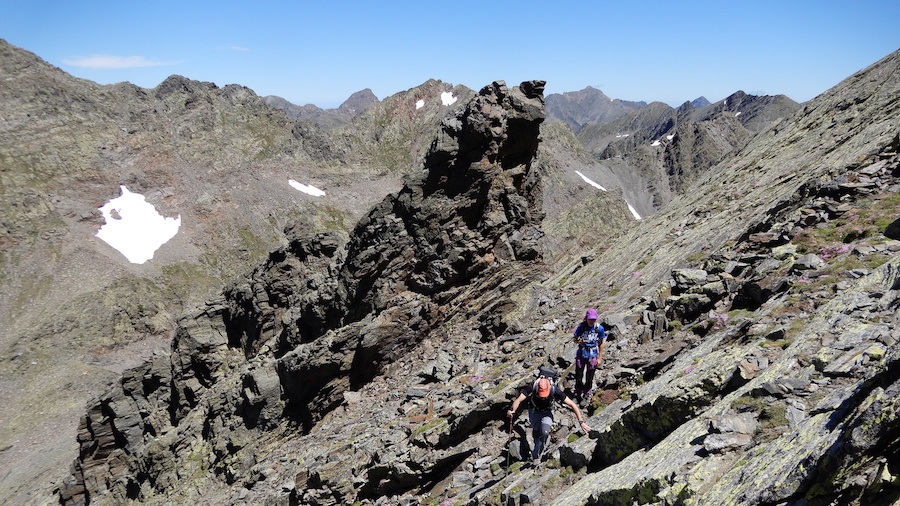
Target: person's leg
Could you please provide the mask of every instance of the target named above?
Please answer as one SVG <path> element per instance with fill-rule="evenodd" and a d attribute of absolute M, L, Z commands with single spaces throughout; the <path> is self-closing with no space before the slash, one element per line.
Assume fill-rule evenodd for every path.
<path fill-rule="evenodd" d="M 529 421 L 532 429 L 532 440 L 533 442 L 531 452 L 532 459 L 534 459 L 536 454 L 538 456 L 542 448 L 541 437 L 541 413 L 530 408 L 528 413 L 529 417 Z"/>
<path fill-rule="evenodd" d="M 584 390 L 585 396 L 589 397 L 592 395 L 594 388 L 594 378 L 598 363 L 597 357 L 591 359 L 589 364 L 587 364 L 586 369 L 586 374 Z"/>
<path fill-rule="evenodd" d="M 585 388 L 584 386 L 585 394 L 589 396 L 592 392 L 594 387 L 594 378 L 596 367 L 589 364 L 586 368 Z"/>
<path fill-rule="evenodd" d="M 580 398 L 582 393 L 583 387 L 583 378 L 585 366 L 585 362 L 580 358 L 576 357 L 575 364 L 575 384 L 574 391 L 576 398 Z"/>
<path fill-rule="evenodd" d="M 534 412 L 529 414 L 533 429 L 534 446 L 532 452 L 532 460 L 538 460 L 543 450 L 549 437 L 553 421 L 552 415 L 547 413 Z"/>

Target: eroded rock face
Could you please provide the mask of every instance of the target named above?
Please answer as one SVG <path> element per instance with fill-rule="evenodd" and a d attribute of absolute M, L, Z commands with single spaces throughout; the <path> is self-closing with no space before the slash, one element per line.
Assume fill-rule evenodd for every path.
<path fill-rule="evenodd" d="M 509 290 L 528 281 L 526 264 L 539 259 L 540 183 L 530 169 L 539 143 L 539 125 L 544 120 L 543 81 L 531 81 L 513 89 L 498 81 L 483 89 L 457 116 L 445 120 L 426 158 L 421 176 L 411 178 L 400 193 L 388 197 L 359 222 L 348 241 L 332 233 L 306 238 L 288 229 L 289 245 L 273 252 L 248 278 L 225 289 L 221 298 L 181 319 L 171 355 L 130 371 L 88 411 L 79 434 L 81 452 L 59 496 L 64 503 L 79 504 L 102 497 L 140 499 L 186 478 L 181 466 L 192 458 L 230 483 L 253 479 L 255 439 L 261 431 L 309 429 L 387 365 L 403 357 L 439 324 L 447 306 L 480 278 L 496 277 L 498 271 L 516 272 L 520 277 L 493 290 Z M 424 479 L 421 470 L 393 485 L 399 487 Z M 483 339 L 492 339 L 499 328 L 493 320 L 481 333 Z M 308 476 L 313 481 L 328 482 L 327 469 L 319 469 Z M 353 497 L 351 486 L 340 497 Z"/>

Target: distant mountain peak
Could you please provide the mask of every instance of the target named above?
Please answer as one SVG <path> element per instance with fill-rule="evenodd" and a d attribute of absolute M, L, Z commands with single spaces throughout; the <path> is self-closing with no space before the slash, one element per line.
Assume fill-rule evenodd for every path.
<path fill-rule="evenodd" d="M 337 108 L 333 109 L 323 109 L 311 104 L 299 106 L 277 96 L 267 96 L 262 99 L 270 107 L 284 111 L 290 119 L 310 121 L 325 129 L 333 128 L 348 122 L 355 116 L 380 102 L 371 89 L 366 88 L 354 93 Z"/>
<path fill-rule="evenodd" d="M 690 103 L 693 108 L 700 108 L 705 107 L 711 105 L 711 103 L 705 96 L 701 96 L 690 102 Z"/>
<path fill-rule="evenodd" d="M 352 94 L 351 96 L 338 107 L 338 110 L 354 113 L 362 112 L 370 107 L 379 103 L 380 101 L 370 88 L 366 88 Z"/>
<path fill-rule="evenodd" d="M 566 123 L 575 131 L 587 124 L 606 123 L 647 105 L 646 102 L 632 102 L 610 98 L 600 90 L 588 85 L 587 87 L 579 91 L 548 95 L 546 99 L 548 116 L 548 121 L 562 121 Z"/>

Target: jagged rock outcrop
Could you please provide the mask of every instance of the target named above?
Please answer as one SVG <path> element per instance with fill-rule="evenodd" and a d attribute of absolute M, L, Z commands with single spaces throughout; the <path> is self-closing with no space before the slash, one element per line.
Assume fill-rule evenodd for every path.
<path fill-rule="evenodd" d="M 531 280 L 529 264 L 540 258 L 540 182 L 530 171 L 539 143 L 539 127 L 544 118 L 543 82 L 533 81 L 511 89 L 499 81 L 481 90 L 458 115 L 445 120 L 427 155 L 422 174 L 411 177 L 400 193 L 389 196 L 360 221 L 347 242 L 332 234 L 304 240 L 297 238 L 271 255 L 247 280 L 227 288 L 221 297 L 181 320 L 168 361 L 161 357 L 129 373 L 94 405 L 82 422 L 79 438 L 81 449 L 70 479 L 60 490 L 62 502 L 75 504 L 102 500 L 151 499 L 186 478 L 196 459 L 226 482 L 250 484 L 259 478 L 253 469 L 262 447 L 252 441 L 267 432 L 282 435 L 310 430 L 341 403 L 421 345 L 423 337 L 435 333 L 451 307 L 470 302 L 472 287 L 481 285 L 479 299 L 469 310 L 483 313 L 483 323 L 477 329 L 482 341 L 491 341 L 508 327 L 492 301 Z M 309 489 L 319 489 L 317 502 L 327 504 L 324 494 L 340 501 L 421 482 L 465 451 L 455 451 L 431 464 L 415 459 L 417 470 L 381 469 L 377 462 L 356 462 L 359 477 L 371 485 L 348 488 L 320 466 L 308 463 Z M 158 379 L 134 384 L 137 377 Z"/>

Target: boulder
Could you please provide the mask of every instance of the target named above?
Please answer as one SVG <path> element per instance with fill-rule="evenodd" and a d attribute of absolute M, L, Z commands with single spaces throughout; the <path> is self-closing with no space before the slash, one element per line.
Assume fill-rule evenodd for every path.
<path fill-rule="evenodd" d="M 797 258 L 792 267 L 792 269 L 796 271 L 815 270 L 819 270 L 824 268 L 828 265 L 824 260 L 817 255 L 813 254 L 806 254 Z"/>
<path fill-rule="evenodd" d="M 707 311 L 713 307 L 713 300 L 707 295 L 700 293 L 690 293 L 682 295 L 673 295 L 666 300 L 668 308 L 667 317 L 674 320 L 688 321 L 696 319 L 699 315 Z"/>
<path fill-rule="evenodd" d="M 758 426 L 757 415 L 754 413 L 748 413 L 730 414 L 712 418 L 709 423 L 709 429 L 711 433 L 725 434 L 732 433 L 751 435 L 755 432 Z"/>
<path fill-rule="evenodd" d="M 797 250 L 797 246 L 791 243 L 775 247 L 772 250 L 772 256 L 779 260 L 783 260 L 791 258 L 796 254 Z"/>
<path fill-rule="evenodd" d="M 896 240 L 900 240 L 900 217 L 891 222 L 885 229 L 882 233 L 888 238 Z"/>
<path fill-rule="evenodd" d="M 693 269 L 684 268 L 672 270 L 672 274 L 674 283 L 673 291 L 676 293 L 683 293 L 688 291 L 693 287 L 702 285 L 706 283 L 708 275 L 707 271 L 699 269 Z"/>

